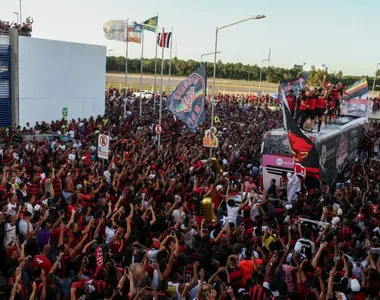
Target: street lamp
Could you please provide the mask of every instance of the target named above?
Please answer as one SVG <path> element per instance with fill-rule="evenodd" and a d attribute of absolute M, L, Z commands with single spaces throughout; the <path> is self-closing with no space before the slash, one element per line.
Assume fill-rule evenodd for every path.
<path fill-rule="evenodd" d="M 19 0 L 19 15 L 20 23 L 19 24 L 23 23 L 22 22 L 22 0 Z"/>
<path fill-rule="evenodd" d="M 380 63 L 377 63 L 376 68 L 375 74 L 374 75 L 374 79 L 372 91 L 371 97 L 373 97 L 375 88 L 376 81 L 377 75 L 378 67 L 380 64 Z"/>
<path fill-rule="evenodd" d="M 271 49 L 269 49 L 269 53 L 268 58 L 261 61 L 260 69 L 259 84 L 259 91 L 258 91 L 261 95 L 261 89 L 262 75 L 263 63 L 267 61 L 268 61 L 268 65 L 269 64 L 271 57 Z"/>
<path fill-rule="evenodd" d="M 211 127 L 213 127 L 214 123 L 214 114 L 215 94 L 215 90 L 216 70 L 216 61 L 218 50 L 217 51 L 218 41 L 218 31 L 222 29 L 236 25 L 250 20 L 260 19 L 265 18 L 265 15 L 258 15 L 253 17 L 252 17 L 235 22 L 224 26 L 218 27 L 216 28 L 215 37 L 215 41 L 214 62 L 213 78 L 212 93 L 212 100 L 211 105 L 212 103 L 211 120 Z M 212 148 L 210 148 L 210 160 L 212 157 Z"/>
<path fill-rule="evenodd" d="M 18 12 L 14 12 L 14 13 L 17 17 L 17 24 L 19 24 L 19 13 Z"/>
<path fill-rule="evenodd" d="M 202 65 L 203 57 L 206 56 L 210 55 L 215 54 L 215 53 L 216 52 L 213 52 L 209 52 L 211 53 L 206 53 L 201 55 L 201 59 L 200 62 Z M 217 54 L 222 53 L 222 51 L 219 51 L 217 52 L 216 53 Z"/>

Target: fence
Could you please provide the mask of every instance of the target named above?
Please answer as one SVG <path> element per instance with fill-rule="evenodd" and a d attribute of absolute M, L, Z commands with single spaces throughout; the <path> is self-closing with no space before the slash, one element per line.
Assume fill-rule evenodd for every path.
<path fill-rule="evenodd" d="M 0 30 L 0 36 L 8 36 L 9 34 L 8 30 Z M 29 36 L 30 38 L 31 34 L 29 33 L 23 33 L 19 32 L 19 35 L 22 36 Z"/>

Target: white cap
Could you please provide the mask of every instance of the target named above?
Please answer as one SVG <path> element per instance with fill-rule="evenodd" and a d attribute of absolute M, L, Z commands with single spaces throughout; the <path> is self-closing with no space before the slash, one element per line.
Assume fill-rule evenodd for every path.
<path fill-rule="evenodd" d="M 82 189 L 83 186 L 80 184 L 79 183 L 76 187 L 77 191 L 78 190 Z"/>
<path fill-rule="evenodd" d="M 224 187 L 221 185 L 217 185 L 216 190 L 218 191 L 222 189 Z"/>
<path fill-rule="evenodd" d="M 34 206 L 34 211 L 37 211 L 35 212 L 39 211 L 41 206 L 38 204 Z"/>
<path fill-rule="evenodd" d="M 337 213 L 339 216 L 343 215 L 343 210 L 340 208 L 338 208 Z"/>
<path fill-rule="evenodd" d="M 331 222 L 334 226 L 335 225 L 339 224 L 340 220 L 340 218 L 338 217 L 334 217 Z"/>
<path fill-rule="evenodd" d="M 351 290 L 354 292 L 359 292 L 361 288 L 361 286 L 358 280 L 356 279 L 352 279 L 350 285 Z"/>

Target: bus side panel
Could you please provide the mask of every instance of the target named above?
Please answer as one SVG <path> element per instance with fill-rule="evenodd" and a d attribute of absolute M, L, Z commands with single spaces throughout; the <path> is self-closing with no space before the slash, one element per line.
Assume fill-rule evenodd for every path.
<path fill-rule="evenodd" d="M 360 142 L 364 137 L 364 125 L 357 125 L 359 126 L 344 128 L 342 131 L 344 138 L 344 142 L 348 143 L 347 144 L 347 149 L 346 153 L 343 153 L 345 157 L 344 163 L 340 169 L 342 170 L 347 167 L 348 164 L 352 163 L 355 159 L 358 153 L 358 149 Z"/>
<path fill-rule="evenodd" d="M 339 140 L 339 135 L 334 135 L 325 140 L 320 141 L 317 145 L 317 150 L 320 156 L 320 179 L 322 182 L 325 181 L 329 184 L 333 183 L 337 177 L 336 158 L 336 152 Z"/>

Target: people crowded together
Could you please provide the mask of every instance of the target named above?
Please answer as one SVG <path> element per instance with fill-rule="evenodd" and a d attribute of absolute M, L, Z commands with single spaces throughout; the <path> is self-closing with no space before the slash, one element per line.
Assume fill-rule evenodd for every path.
<path fill-rule="evenodd" d="M 139 101 L 127 103 L 124 115 L 123 91 L 108 89 L 106 93 L 106 111 L 104 115 L 89 118 L 40 122 L 21 128 L 3 130 L 0 142 L 0 229 L 2 289 L 8 299 L 248 299 L 256 300 L 277 299 L 379 299 L 380 245 L 379 212 L 380 162 L 377 158 L 380 127 L 378 123 L 370 123 L 356 162 L 348 165 L 335 184 L 310 191 L 304 188 L 298 197 L 289 202 L 276 199 L 280 186 L 273 185 L 266 191 L 259 187 L 260 151 L 262 138 L 266 131 L 283 126 L 282 111 L 242 104 L 237 101 L 217 101 L 215 108 L 215 123 L 219 145 L 209 160 L 209 149 L 202 147 L 204 131 L 210 127 L 210 106 L 206 106 L 206 121 L 193 133 L 166 109 L 162 110 L 162 130 L 160 147 L 154 129 L 158 114 L 158 105 L 155 110 L 152 102 L 143 101 L 143 115 L 139 117 Z M 109 161 L 97 157 L 98 133 L 108 134 L 111 138 Z M 70 137 L 69 141 L 36 138 L 49 130 Z M 23 132 L 36 136 L 17 144 L 12 142 L 12 135 Z"/>
<path fill-rule="evenodd" d="M 13 22 L 5 21 L 0 20 L 0 35 L 8 35 L 9 33 L 9 29 L 11 28 L 15 28 L 19 31 L 19 35 L 26 36 L 31 36 L 33 20 L 30 16 L 25 20 L 25 22 L 18 24 Z"/>

